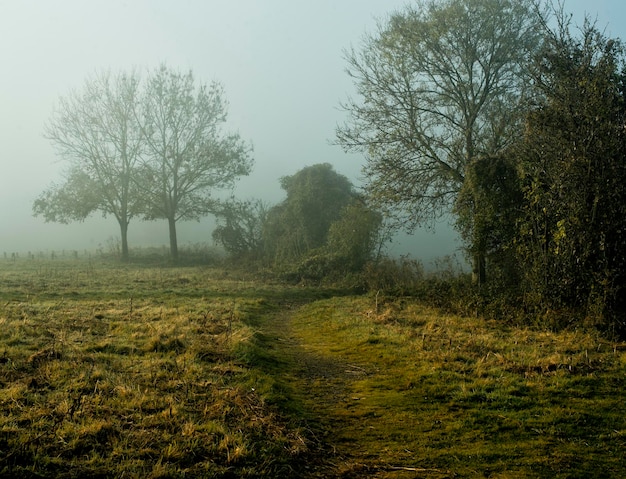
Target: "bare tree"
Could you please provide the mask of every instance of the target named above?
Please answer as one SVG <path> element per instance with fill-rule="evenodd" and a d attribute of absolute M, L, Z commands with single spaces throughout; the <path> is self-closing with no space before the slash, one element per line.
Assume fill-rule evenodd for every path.
<path fill-rule="evenodd" d="M 495 156 L 511 143 L 517 129 L 520 100 L 525 92 L 526 66 L 539 41 L 539 18 L 534 0 L 428 0 L 391 15 L 375 34 L 366 37 L 360 50 L 352 49 L 346 52 L 348 71 L 356 86 L 358 97 L 342 104 L 349 115 L 349 121 L 337 129 L 337 141 L 346 151 L 361 152 L 366 155 L 367 162 L 364 168 L 369 195 L 379 208 L 408 230 L 450 211 L 464 182 L 468 166 L 478 158 Z M 479 254 L 475 261 L 475 269 L 481 281 L 484 275 L 484 255 Z"/>
<path fill-rule="evenodd" d="M 196 86 L 192 72 L 183 74 L 161 66 L 149 77 L 143 106 L 142 117 L 146 139 L 147 156 L 142 165 L 141 183 L 148 205 L 146 217 L 150 219 L 164 218 L 168 220 L 171 257 L 175 262 L 178 258 L 176 223 L 180 220 L 196 220 L 214 210 L 216 204 L 211 195 L 214 189 L 231 187 L 238 177 L 249 174 L 252 166 L 251 147 L 243 142 L 238 134 L 222 134 L 221 127 L 225 122 L 227 105 L 222 87 L 217 83 Z"/>
<path fill-rule="evenodd" d="M 142 132 L 135 113 L 139 99 L 139 76 L 134 73 L 113 75 L 104 73 L 87 80 L 81 91 L 73 91 L 61 99 L 45 129 L 45 136 L 50 139 L 61 157 L 69 163 L 65 183 L 55 184 L 40 195 L 33 205 L 34 214 L 43 216 L 45 220 L 66 223 L 72 221 L 81 221 L 97 210 L 105 216 L 114 215 L 120 227 L 122 250 L 122 260 L 128 260 L 128 227 L 131 219 L 141 213 L 142 201 L 133 181 L 134 172 L 137 166 L 142 146 Z"/>

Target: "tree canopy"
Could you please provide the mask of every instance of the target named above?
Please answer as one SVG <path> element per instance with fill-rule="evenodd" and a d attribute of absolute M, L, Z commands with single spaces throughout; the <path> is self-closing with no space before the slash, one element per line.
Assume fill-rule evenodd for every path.
<path fill-rule="evenodd" d="M 545 48 L 537 60 L 535 71 L 535 86 L 538 90 L 537 101 L 528 112 L 525 133 L 520 146 L 520 172 L 525 203 L 524 214 L 519 221 L 519 238 L 520 256 L 529 286 L 547 305 L 583 308 L 591 316 L 604 318 L 626 333 L 625 307 L 626 303 L 626 241 L 624 235 L 626 228 L 626 80 L 624 48 L 619 40 L 607 38 L 588 20 L 580 31 L 580 37 L 574 35 L 567 18 L 560 15 L 557 30 L 547 32 Z"/>

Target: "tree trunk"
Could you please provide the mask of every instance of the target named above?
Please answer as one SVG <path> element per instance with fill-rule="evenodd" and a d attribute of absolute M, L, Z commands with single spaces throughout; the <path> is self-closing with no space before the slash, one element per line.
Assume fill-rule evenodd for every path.
<path fill-rule="evenodd" d="M 178 262 L 178 250 L 177 241 L 176 224 L 176 220 L 171 216 L 168 220 L 169 227 L 170 247 L 170 254 L 171 258 L 174 263 Z"/>
<path fill-rule="evenodd" d="M 480 251 L 475 253 L 473 258 L 472 273 L 472 280 L 474 284 L 480 287 L 486 282 L 486 263 L 484 251 Z"/>
<path fill-rule="evenodd" d="M 120 221 L 121 245 L 121 262 L 128 262 L 129 258 L 128 235 L 128 223 L 125 221 Z"/>

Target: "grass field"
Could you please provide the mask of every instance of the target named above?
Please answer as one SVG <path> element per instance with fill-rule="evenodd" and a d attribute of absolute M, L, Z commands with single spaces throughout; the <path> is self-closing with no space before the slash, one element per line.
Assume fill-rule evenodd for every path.
<path fill-rule="evenodd" d="M 258 283 L 205 268 L 172 268 L 128 266 L 78 260 L 52 261 L 25 260 L 0 264 L 0 470 L 5 477 L 270 477 L 290 472 L 299 458 L 308 451 L 299 426 L 280 417 L 278 411 L 250 387 L 250 367 L 237 359 L 237 354 L 255 333 L 247 324 L 252 316 L 265 314 L 287 299 L 305 297 L 308 292 Z"/>
<path fill-rule="evenodd" d="M 440 314 L 409 299 L 388 300 L 261 281 L 249 275 L 205 267 L 167 267 L 117 264 L 83 259 L 45 260 L 20 259 L 0 262 L 0 473 L 1 477 L 434 477 L 626 477 L 626 360 L 622 345 L 610 343 L 594 332 L 575 331 L 553 333 Z"/>

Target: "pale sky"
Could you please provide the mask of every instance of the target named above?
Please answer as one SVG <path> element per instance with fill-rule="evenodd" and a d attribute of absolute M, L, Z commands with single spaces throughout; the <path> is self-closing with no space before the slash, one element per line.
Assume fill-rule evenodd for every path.
<path fill-rule="evenodd" d="M 180 70 L 192 70 L 198 82 L 218 81 L 224 86 L 229 104 L 229 126 L 254 145 L 255 166 L 252 175 L 240 183 L 237 196 L 260 198 L 274 204 L 283 198 L 278 179 L 311 164 L 328 162 L 356 183 L 364 160 L 358 155 L 345 155 L 339 147 L 331 145 L 336 125 L 346 118 L 338 106 L 352 91 L 352 83 L 344 71 L 343 49 L 358 45 L 364 33 L 375 31 L 377 20 L 409 3 L 403 0 L 0 0 L 0 236 L 0 252 L 95 248 L 120 234 L 115 220 L 95 218 L 81 224 L 67 225 L 47 224 L 31 215 L 32 201 L 54 181 L 59 181 L 64 167 L 41 132 L 58 99 L 73 89 L 80 89 L 85 79 L 102 70 L 121 71 L 150 69 L 164 62 Z M 626 3 L 621 0 L 565 0 L 565 8 L 581 20 L 585 11 L 613 36 L 626 38 Z M 458 247 L 449 228 L 444 225 L 431 232 L 418 231 L 414 236 L 400 239 L 399 251 L 427 259 L 453 252 Z M 167 244 L 167 223 L 163 222 L 145 223 L 135 220 L 129 227 L 130 248 L 141 244 Z M 211 242 L 209 221 L 179 227 L 179 244 Z"/>

